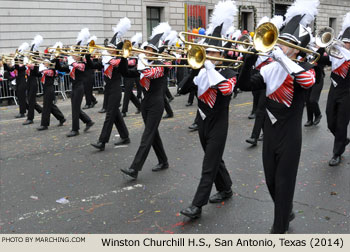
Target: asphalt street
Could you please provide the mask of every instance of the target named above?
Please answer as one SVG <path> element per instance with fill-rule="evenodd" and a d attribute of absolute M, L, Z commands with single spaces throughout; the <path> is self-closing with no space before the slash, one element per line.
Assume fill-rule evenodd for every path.
<path fill-rule="evenodd" d="M 130 165 L 138 147 L 143 129 L 141 114 L 135 114 L 136 108 L 131 104 L 125 121 L 129 129 L 131 140 L 129 145 L 116 148 L 113 143 L 118 140 L 117 131 L 113 129 L 111 139 L 103 152 L 98 151 L 89 144 L 97 141 L 106 114 L 96 113 L 101 108 L 103 96 L 97 95 L 99 103 L 93 108 L 86 111 L 96 123 L 87 134 L 80 130 L 80 135 L 69 139 L 64 135 L 70 130 L 71 122 L 70 100 L 58 100 L 57 105 L 68 119 L 64 127 L 57 127 L 57 120 L 51 115 L 51 125 L 47 131 L 38 132 L 36 128 L 40 125 L 40 116 L 36 114 L 33 125 L 22 126 L 24 119 L 13 119 L 18 112 L 17 106 L 0 107 L 0 233 L 116 233 L 121 234 L 144 233 L 268 233 L 273 222 L 273 204 L 266 187 L 262 164 L 262 142 L 253 148 L 244 141 L 250 136 L 254 121 L 247 118 L 252 106 L 252 96 L 249 92 L 239 94 L 231 103 L 229 132 L 224 155 L 224 159 L 233 181 L 234 196 L 222 204 L 209 204 L 203 207 L 202 218 L 192 221 L 180 214 L 180 210 L 188 206 L 191 202 L 199 181 L 203 156 L 197 132 L 190 132 L 188 127 L 193 121 L 196 111 L 196 101 L 192 107 L 186 107 L 187 96 L 176 97 L 171 103 L 176 117 L 162 120 L 159 129 L 169 159 L 170 169 L 155 173 L 150 170 L 158 162 L 152 150 L 137 180 L 133 181 L 121 173 L 120 168 L 125 168 Z M 325 108 L 330 82 L 327 74 L 320 101 L 323 118 L 318 126 L 307 128 L 303 127 L 303 142 L 294 200 L 295 219 L 290 226 L 290 233 L 349 233 L 350 201 L 350 147 L 346 148 L 341 165 L 337 167 L 328 167 L 328 162 L 332 155 L 333 137 L 326 127 Z M 170 89 L 174 95 L 176 89 Z"/>

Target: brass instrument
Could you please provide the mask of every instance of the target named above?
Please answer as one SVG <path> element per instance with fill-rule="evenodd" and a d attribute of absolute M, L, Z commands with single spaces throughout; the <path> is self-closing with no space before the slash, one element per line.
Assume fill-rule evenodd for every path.
<path fill-rule="evenodd" d="M 313 54 L 315 58 L 312 63 L 317 62 L 320 56 L 317 52 L 295 45 L 279 38 L 278 39 L 279 33 L 277 27 L 273 23 L 267 22 L 262 24 L 258 27 L 254 33 L 253 44 L 243 41 L 233 40 L 205 35 L 196 34 L 187 32 L 180 32 L 179 36 L 182 41 L 186 44 L 193 45 L 199 45 L 196 43 L 190 42 L 185 39 L 184 35 L 198 36 L 200 37 L 218 40 L 234 43 L 244 46 L 250 47 L 254 47 L 260 53 L 255 53 L 250 51 L 231 48 L 227 48 L 218 46 L 206 45 L 204 44 L 199 46 L 206 48 L 212 48 L 220 50 L 234 51 L 236 52 L 250 54 L 255 54 L 263 56 L 269 56 L 266 53 L 270 52 L 274 48 L 277 43 L 286 46 L 293 48 L 306 53 Z"/>
<path fill-rule="evenodd" d="M 318 30 L 315 37 L 315 41 L 316 45 L 322 48 L 325 48 L 327 54 L 333 57 L 340 59 L 344 58 L 343 57 L 342 53 L 336 48 L 336 44 L 337 45 L 341 47 L 345 47 L 344 43 L 342 41 L 335 39 L 335 34 L 334 30 L 330 27 L 325 27 L 319 30 Z"/>
<path fill-rule="evenodd" d="M 33 55 L 29 57 L 29 62 L 27 63 L 32 64 L 37 65 L 37 66 L 41 64 L 48 63 L 49 65 L 49 67 L 54 68 L 55 68 L 55 63 L 51 62 L 48 62 L 44 60 L 41 58 L 39 57 L 41 56 L 35 56 Z"/>

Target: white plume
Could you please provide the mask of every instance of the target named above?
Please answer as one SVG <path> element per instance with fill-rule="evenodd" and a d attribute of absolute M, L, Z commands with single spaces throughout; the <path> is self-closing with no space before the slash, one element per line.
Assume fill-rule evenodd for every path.
<path fill-rule="evenodd" d="M 314 19 L 318 12 L 318 10 L 317 9 L 320 3 L 319 0 L 297 0 L 293 3 L 294 4 L 287 9 L 287 13 L 285 15 L 286 18 L 285 23 L 287 23 L 295 16 L 300 15 L 304 16 L 300 22 L 305 27 L 312 23 Z"/>
<path fill-rule="evenodd" d="M 18 48 L 18 51 L 21 52 L 25 51 L 29 49 L 29 44 L 26 42 L 22 43 Z"/>
<path fill-rule="evenodd" d="M 274 24 L 277 28 L 279 30 L 280 30 L 284 22 L 283 18 L 284 17 L 280 15 L 276 15 L 272 18 L 271 18 L 270 22 Z"/>
<path fill-rule="evenodd" d="M 131 21 L 126 17 L 125 17 L 121 19 L 120 20 L 116 27 L 113 27 L 113 30 L 114 34 L 117 33 L 117 38 L 119 38 L 123 36 L 131 27 Z"/>
<path fill-rule="evenodd" d="M 56 42 L 53 46 L 53 48 L 57 48 L 60 47 L 58 48 L 63 48 L 63 43 L 59 41 L 60 42 Z M 49 49 L 49 52 L 53 52 L 56 50 L 54 49 Z"/>
<path fill-rule="evenodd" d="M 342 28 L 341 34 L 343 34 L 345 30 L 349 27 L 350 27 L 350 12 L 349 12 L 345 15 L 344 16 Z"/>
<path fill-rule="evenodd" d="M 131 42 L 138 45 L 139 44 L 142 42 L 142 34 L 143 33 L 139 32 L 137 33 L 131 38 Z"/>
<path fill-rule="evenodd" d="M 226 36 L 227 38 L 231 38 L 232 34 L 236 31 L 234 25 L 231 25 L 226 32 Z"/>
<path fill-rule="evenodd" d="M 175 45 L 178 39 L 178 38 L 177 34 L 178 35 L 177 31 L 173 30 L 169 33 L 169 35 L 163 40 L 165 41 L 169 41 L 168 44 L 169 45 Z"/>
<path fill-rule="evenodd" d="M 164 40 L 169 34 L 171 30 L 171 28 L 169 24 L 167 23 L 169 22 L 163 22 L 161 23 L 157 26 L 153 28 L 151 37 L 149 38 L 151 39 L 158 34 L 163 33 L 163 34 L 160 39 L 160 40 Z"/>
<path fill-rule="evenodd" d="M 31 46 L 34 45 L 33 50 L 36 51 L 37 51 L 43 41 L 43 37 L 41 35 L 37 35 L 33 38 L 35 39 L 31 42 Z"/>
<path fill-rule="evenodd" d="M 79 32 L 76 42 L 79 43 L 77 42 L 81 41 L 81 44 L 79 44 L 83 46 L 87 45 L 88 40 L 90 36 L 90 33 L 88 28 L 84 28 Z"/>
<path fill-rule="evenodd" d="M 258 28 L 261 24 L 268 22 L 270 22 L 270 19 L 266 16 L 264 16 L 264 17 L 260 19 L 257 25 Z"/>
<path fill-rule="evenodd" d="M 235 1 L 227 0 L 229 1 L 221 1 L 216 4 L 212 15 L 210 18 L 210 23 L 209 28 L 214 29 L 218 26 L 220 26 L 223 22 L 223 26 L 221 31 L 221 35 L 225 36 L 228 29 L 232 24 L 234 20 L 234 16 L 235 16 L 237 12 L 237 8 L 235 4 Z"/>
<path fill-rule="evenodd" d="M 91 36 L 87 42 L 88 43 L 90 43 L 92 40 L 96 42 L 97 41 L 97 37 L 94 35 L 92 36 Z"/>
<path fill-rule="evenodd" d="M 238 39 L 241 35 L 241 31 L 240 30 L 236 30 L 232 35 L 232 38 L 233 40 Z"/>

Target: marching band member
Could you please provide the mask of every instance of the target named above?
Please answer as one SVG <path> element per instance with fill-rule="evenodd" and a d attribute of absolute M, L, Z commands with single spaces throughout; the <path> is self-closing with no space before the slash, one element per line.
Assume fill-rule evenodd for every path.
<path fill-rule="evenodd" d="M 85 132 L 95 124 L 88 115 L 81 110 L 81 105 L 84 93 L 84 89 L 85 73 L 84 74 L 86 64 L 82 61 L 82 57 L 79 55 L 74 55 L 69 57 L 68 58 L 68 66 L 61 66 L 59 61 L 60 60 L 56 59 L 56 70 L 69 73 L 72 86 L 71 96 L 72 118 L 72 129 L 67 135 L 67 137 L 73 137 L 79 135 L 79 119 L 83 121 L 86 125 L 84 132 Z M 78 35 L 77 40 L 77 45 L 81 45 L 86 44 L 90 34 L 87 28 L 83 28 Z"/>
<path fill-rule="evenodd" d="M 19 107 L 19 114 L 14 117 L 17 118 L 21 118 L 25 117 L 26 109 L 27 111 L 26 94 L 26 79 L 25 77 L 26 67 L 24 63 L 24 59 L 23 56 L 19 56 L 15 59 L 15 63 L 12 67 L 8 66 L 8 64 L 4 64 L 4 68 L 5 70 L 10 72 L 14 71 L 16 80 L 16 94 L 18 99 Z M 29 49 L 29 45 L 26 41 L 18 48 L 18 52 L 21 53 Z"/>
<path fill-rule="evenodd" d="M 128 67 L 128 62 L 126 58 L 122 58 L 120 65 L 122 75 L 125 77 L 140 77 L 140 84 L 143 88 L 144 97 L 141 103 L 141 112 L 145 126 L 140 145 L 133 161 L 130 167 L 125 169 L 121 169 L 122 172 L 135 179 L 137 178 L 138 172 L 140 172 L 152 146 L 155 152 L 159 162 L 152 170 L 156 172 L 165 169 L 169 167 L 168 161 L 158 129 L 164 110 L 164 90 L 166 83 L 165 71 L 164 67 L 146 67 L 144 64 L 144 54 L 140 54 L 138 62 L 137 70 L 130 70 Z M 170 31 L 171 29 L 168 23 L 161 23 L 152 30 L 152 35 L 143 49 L 150 52 L 159 52 L 159 41 L 164 39 Z M 158 61 L 154 61 L 154 64 L 163 64 Z M 154 56 L 148 54 L 145 56 Z"/>
<path fill-rule="evenodd" d="M 295 218 L 292 205 L 301 150 L 302 134 L 301 129 L 301 125 L 306 89 L 312 86 L 315 81 L 314 71 L 311 64 L 304 62 L 298 64 L 291 60 L 296 58 L 300 50 L 280 45 L 272 51 L 271 56 L 276 61 L 261 68 L 259 73 L 252 74 L 252 68 L 256 61 L 257 55 L 249 55 L 247 56 L 238 80 L 239 86 L 244 91 L 266 89 L 266 110 L 267 116 L 264 126 L 263 159 L 263 163 L 267 187 L 274 202 L 274 220 L 271 233 L 284 233 L 288 231 L 289 226 L 289 222 Z M 297 0 L 287 11 L 286 16 L 286 23 L 281 32 L 281 38 L 305 48 L 310 40 L 310 35 L 305 26 L 309 25 L 314 19 L 317 12 L 318 0 L 306 1 Z"/>
<path fill-rule="evenodd" d="M 256 146 L 259 138 L 260 136 L 261 131 L 263 128 L 265 117 L 266 90 L 264 89 L 262 90 L 257 90 L 253 91 L 253 95 L 257 95 L 257 103 L 255 113 L 255 120 L 252 132 L 250 138 L 246 139 L 246 142 L 251 144 L 252 146 Z M 259 56 L 254 66 L 254 68 L 252 72 L 254 74 L 260 71 L 261 68 L 266 65 L 272 62 L 272 58 L 271 58 L 267 56 Z M 283 17 L 278 15 L 276 15 L 269 21 L 269 18 L 265 17 L 262 18 L 259 23 L 257 27 L 265 22 L 273 22 L 279 30 L 282 26 L 283 22 Z"/>
<path fill-rule="evenodd" d="M 343 58 L 339 59 L 330 55 L 321 57 L 320 62 L 332 66 L 331 79 L 331 84 L 328 96 L 326 110 L 328 128 L 334 136 L 333 156 L 329 162 L 329 166 L 336 166 L 340 164 L 341 160 L 341 155 L 344 153 L 346 145 L 350 144 L 350 140 L 347 136 L 347 130 L 350 118 L 350 43 L 350 13 L 347 13 L 344 19 L 342 29 L 340 36 L 340 40 L 344 43 L 344 47 L 337 43 L 333 46 L 340 52 Z"/>
<path fill-rule="evenodd" d="M 218 203 L 228 198 L 232 197 L 233 193 L 231 189 L 232 183 L 230 176 L 222 159 L 228 132 L 229 106 L 233 89 L 236 83 L 236 72 L 228 68 L 216 68 L 216 65 L 222 63 L 208 60 L 204 64 L 205 67 L 200 70 L 193 70 L 189 76 L 185 77 L 184 84 L 180 91 L 181 95 L 190 92 L 193 88 L 197 89 L 198 105 L 198 111 L 197 111 L 200 142 L 204 151 L 204 155 L 201 178 L 191 205 L 185 209 L 181 210 L 181 214 L 191 218 L 197 218 L 201 216 L 202 207 L 208 203 Z M 226 31 L 232 23 L 237 9 L 233 1 L 220 1 L 215 7 L 207 32 L 211 36 L 221 38 L 221 35 L 225 35 Z M 223 58 L 223 52 L 213 48 L 207 48 L 207 55 L 216 57 Z M 222 46 L 222 41 L 213 39 L 206 39 L 204 43 L 209 45 L 218 46 Z M 218 192 L 210 197 L 210 193 L 214 183 Z"/>
<path fill-rule="evenodd" d="M 109 142 L 109 140 L 114 123 L 120 135 L 120 141 L 115 144 L 117 145 L 130 144 L 129 133 L 119 109 L 121 102 L 122 93 L 121 88 L 121 76 L 120 63 L 121 59 L 114 56 L 102 56 L 102 63 L 95 63 L 92 62 L 89 55 L 86 55 L 87 64 L 92 68 L 100 68 L 103 63 L 104 70 L 104 77 L 106 84 L 105 89 L 106 97 L 108 101 L 106 115 L 102 130 L 98 142 L 90 144 L 94 147 L 102 151 L 105 149 L 105 143 Z M 112 50 L 108 50 L 111 55 L 116 53 L 116 49 L 121 49 L 123 45 L 122 36 L 131 28 L 131 21 L 126 17 L 119 21 L 118 25 L 113 29 L 115 34 L 111 40 L 109 46 Z"/>
<path fill-rule="evenodd" d="M 34 108 L 38 113 L 42 113 L 42 108 L 36 101 L 36 95 L 38 87 L 38 78 L 39 74 L 41 76 L 38 71 L 40 67 L 34 64 L 27 64 L 26 68 L 27 82 L 27 89 L 28 109 L 27 120 L 22 124 L 25 125 L 33 124 L 34 114 Z M 39 47 L 43 40 L 42 36 L 38 35 L 37 35 L 32 42 L 30 51 L 35 55 L 39 54 L 37 52 Z"/>
<path fill-rule="evenodd" d="M 122 117 L 126 117 L 128 110 L 129 101 L 131 100 L 131 101 L 135 106 L 137 110 L 136 113 L 137 114 L 141 112 L 141 104 L 139 100 L 135 95 L 133 92 L 134 85 L 139 86 L 138 81 L 139 83 L 139 78 L 131 78 L 125 77 L 124 80 L 124 89 L 125 87 L 124 93 L 122 109 Z M 134 47 L 138 47 L 141 45 L 142 39 L 142 33 L 136 33 L 131 39 L 132 46 Z M 137 64 L 137 59 L 136 57 L 132 57 L 128 59 L 128 65 L 130 69 L 136 68 Z"/>
<path fill-rule="evenodd" d="M 57 120 L 59 120 L 59 126 L 63 126 L 63 125 L 66 120 L 63 114 L 59 109 L 54 103 L 55 98 L 54 79 L 56 75 L 55 67 L 51 65 L 53 64 L 47 59 L 45 59 L 44 63 L 40 65 L 38 70 L 41 77 L 41 81 L 43 85 L 43 108 L 41 122 L 41 126 L 37 128 L 38 131 L 47 130 L 50 123 L 50 114 L 52 113 Z"/>
<path fill-rule="evenodd" d="M 85 99 L 86 103 L 83 109 L 86 109 L 93 108 L 98 102 L 93 94 L 93 85 L 95 81 L 95 75 L 94 70 L 90 68 L 88 64 L 86 64 L 85 74 L 84 89 Z M 89 38 L 86 45 L 87 46 L 91 40 L 96 41 L 97 39 L 96 35 Z"/>

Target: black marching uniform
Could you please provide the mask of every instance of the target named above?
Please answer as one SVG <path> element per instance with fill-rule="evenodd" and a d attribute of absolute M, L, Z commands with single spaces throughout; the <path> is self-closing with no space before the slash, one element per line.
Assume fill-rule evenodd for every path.
<path fill-rule="evenodd" d="M 122 111 L 123 116 L 126 116 L 127 111 L 128 113 L 128 107 L 130 99 L 131 101 L 135 106 L 137 110 L 136 114 L 140 112 L 141 105 L 140 101 L 137 97 L 133 92 L 134 85 L 138 86 L 139 79 L 137 78 L 131 78 L 125 77 L 124 80 L 124 93 Z M 136 67 L 137 63 L 137 59 L 129 59 L 128 61 L 128 65 L 130 69 L 132 69 Z"/>
<path fill-rule="evenodd" d="M 334 155 L 330 163 L 331 166 L 340 164 L 340 156 L 344 153 L 346 145 L 349 145 L 350 140 L 347 136 L 347 129 L 349 124 L 350 116 L 350 60 L 333 59 L 334 63 L 331 61 L 330 56 L 321 56 L 319 61 L 321 64 L 330 65 L 334 64 L 337 60 L 343 62 L 337 68 L 332 70 L 331 75 L 331 83 L 327 101 L 326 109 L 327 121 L 328 128 L 334 136 L 333 155 Z M 324 50 L 319 53 L 323 54 Z"/>
<path fill-rule="evenodd" d="M 158 129 L 164 109 L 164 91 L 166 83 L 166 77 L 165 74 L 158 77 L 149 79 L 149 89 L 142 88 L 144 97 L 141 103 L 141 111 L 145 127 L 144 132 L 143 132 L 140 145 L 133 161 L 129 169 L 126 170 L 122 169 L 123 172 L 135 178 L 136 178 L 138 173 L 142 168 L 152 146 L 160 164 L 164 167 L 168 168 L 168 161 Z M 140 73 L 136 69 L 131 71 L 128 67 L 128 60 L 122 57 L 120 65 L 120 71 L 123 77 L 136 77 L 140 78 Z M 164 68 L 157 68 L 164 72 Z M 162 64 L 156 61 L 155 64 Z"/>
<path fill-rule="evenodd" d="M 76 62 L 72 64 L 74 66 L 71 66 L 72 70 L 71 71 L 69 66 L 62 66 L 57 58 L 56 63 L 56 69 L 61 72 L 70 73 L 70 80 L 72 84 L 71 98 L 72 116 L 72 131 L 66 136 L 74 136 L 78 134 L 80 128 L 79 125 L 79 119 L 83 121 L 86 125 L 85 131 L 89 129 L 94 123 L 88 115 L 81 110 L 81 105 L 84 94 L 84 90 L 85 72 L 85 67 L 86 63 L 83 62 L 77 63 Z"/>
<path fill-rule="evenodd" d="M 19 109 L 19 115 L 15 117 L 23 117 L 26 112 L 28 104 L 26 102 L 26 92 L 27 88 L 26 83 L 26 79 L 25 75 L 26 69 L 25 65 L 21 65 L 15 64 L 14 66 L 10 67 L 6 64 L 4 64 L 4 69 L 10 72 L 14 71 L 15 72 L 16 80 L 16 94 L 18 99 Z"/>
<path fill-rule="evenodd" d="M 63 125 L 63 124 L 66 120 L 63 114 L 59 109 L 54 103 L 55 97 L 54 80 L 56 75 L 56 71 L 53 69 L 47 69 L 43 71 L 42 70 L 41 75 L 42 76 L 41 80 L 43 84 L 43 108 L 41 122 L 41 127 L 38 128 L 38 130 L 42 130 L 47 129 L 47 128 L 50 124 L 50 114 L 52 113 L 56 119 L 60 122 L 59 126 Z"/>
<path fill-rule="evenodd" d="M 85 73 L 84 90 L 86 104 L 83 108 L 85 109 L 94 107 L 95 104 L 97 104 L 97 101 L 94 95 L 93 94 L 93 85 L 95 81 L 95 75 L 94 70 L 89 67 L 89 65 L 86 65 Z"/>
<path fill-rule="evenodd" d="M 111 75 L 112 76 L 108 76 L 107 71 L 111 71 L 109 69 L 105 70 L 105 74 L 104 79 L 106 84 L 105 87 L 105 94 L 108 101 L 106 111 L 106 115 L 102 130 L 98 141 L 103 144 L 109 142 L 109 140 L 114 123 L 120 135 L 120 138 L 125 141 L 129 139 L 129 133 L 119 109 L 121 102 L 122 93 L 121 88 L 121 78 L 120 67 L 117 65 L 109 65 L 110 63 L 107 65 L 112 68 Z M 92 68 L 96 69 L 100 69 L 102 67 L 102 63 L 98 62 L 94 62 L 90 60 L 90 55 L 86 55 L 87 64 Z M 111 60 L 116 60 L 115 58 Z M 103 145 L 102 149 L 105 147 Z M 126 143 L 130 141 L 124 142 Z"/>
<path fill-rule="evenodd" d="M 38 88 L 38 77 L 42 76 L 38 73 L 39 68 L 38 66 L 28 65 L 27 68 L 26 72 L 27 76 L 27 84 L 28 88 L 27 91 L 28 107 L 27 122 L 32 122 L 34 118 L 34 108 L 38 113 L 42 113 L 42 108 L 36 101 L 36 95 Z"/>
<path fill-rule="evenodd" d="M 302 135 L 301 124 L 305 100 L 306 90 L 295 80 L 288 77 L 279 81 L 283 83 L 273 96 L 266 97 L 266 119 L 264 123 L 263 162 L 267 186 L 271 196 L 275 204 L 274 222 L 272 232 L 277 233 L 283 233 L 287 231 L 289 227 L 289 221 L 292 215 L 292 206 L 297 173 L 301 151 Z M 246 59 L 238 80 L 238 85 L 241 90 L 246 91 L 265 89 L 269 83 L 266 84 L 263 75 L 260 73 L 252 74 L 252 67 L 256 60 L 256 56 L 248 56 Z M 305 71 L 310 70 L 313 66 L 307 63 L 299 63 Z M 277 61 L 268 65 L 269 69 L 281 67 Z M 312 77 L 306 76 L 307 85 L 312 86 Z M 291 96 L 287 90 L 295 90 Z M 276 79 L 281 76 L 273 76 Z M 268 81 L 274 81 L 272 77 Z M 283 95 L 288 93 L 287 98 Z"/>

